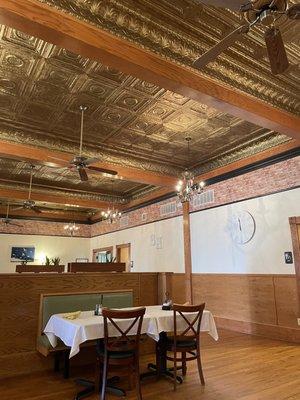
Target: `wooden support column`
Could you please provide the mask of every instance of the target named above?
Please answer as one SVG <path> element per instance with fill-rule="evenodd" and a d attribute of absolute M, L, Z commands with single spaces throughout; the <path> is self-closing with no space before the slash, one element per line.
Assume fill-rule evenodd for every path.
<path fill-rule="evenodd" d="M 183 205 L 183 225 L 184 247 L 184 251 L 185 273 L 185 281 L 186 301 L 192 304 L 193 300 L 192 287 L 192 266 L 191 249 L 190 226 L 190 213 L 189 215 L 190 207 L 189 202 L 185 202 Z"/>
<path fill-rule="evenodd" d="M 294 262 L 296 279 L 297 283 L 298 299 L 298 318 L 300 318 L 300 218 L 299 216 L 297 217 L 290 217 L 289 220 L 291 233 L 293 250 Z"/>

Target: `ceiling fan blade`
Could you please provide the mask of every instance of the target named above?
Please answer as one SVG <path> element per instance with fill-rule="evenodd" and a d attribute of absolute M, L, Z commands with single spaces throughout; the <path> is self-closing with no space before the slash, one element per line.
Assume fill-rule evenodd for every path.
<path fill-rule="evenodd" d="M 84 159 L 84 164 L 87 166 L 99 161 L 99 159 L 94 157 L 95 158 L 89 158 L 85 160 Z"/>
<path fill-rule="evenodd" d="M 270 27 L 272 28 L 267 29 L 265 33 L 265 40 L 269 59 L 272 73 L 276 75 L 284 73 L 289 67 L 289 63 L 280 30 L 274 27 Z"/>
<path fill-rule="evenodd" d="M 34 211 L 34 212 L 39 214 L 43 212 L 36 206 L 34 206 L 30 208 L 32 209 L 30 210 Z"/>
<path fill-rule="evenodd" d="M 286 12 L 286 16 L 287 15 L 289 19 L 297 20 L 300 19 L 300 4 L 295 4 L 291 6 L 290 6 Z"/>
<path fill-rule="evenodd" d="M 218 7 L 227 8 L 233 10 L 239 11 L 241 6 L 245 4 L 248 1 L 246 0 L 199 0 L 199 4 L 200 2 L 204 4 L 213 6 Z"/>
<path fill-rule="evenodd" d="M 85 168 L 81 167 L 77 169 L 80 177 L 81 182 L 82 181 L 88 181 L 88 176 L 86 172 Z"/>
<path fill-rule="evenodd" d="M 199 58 L 194 62 L 194 66 L 199 69 L 203 67 L 215 59 L 225 50 L 233 44 L 240 38 L 241 34 L 247 33 L 249 31 L 250 27 L 249 25 L 244 25 L 239 27 L 232 32 L 223 39 L 217 44 L 205 53 Z"/>
<path fill-rule="evenodd" d="M 92 171 L 106 174 L 112 175 L 116 175 L 119 173 L 116 171 L 103 168 L 94 167 L 92 166 L 88 166 L 87 168 Z"/>

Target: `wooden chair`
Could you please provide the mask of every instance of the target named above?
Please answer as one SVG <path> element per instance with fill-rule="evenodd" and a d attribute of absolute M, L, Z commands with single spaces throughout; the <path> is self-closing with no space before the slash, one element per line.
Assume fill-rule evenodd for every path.
<path fill-rule="evenodd" d="M 146 309 L 145 307 L 131 310 L 123 310 L 103 309 L 102 313 L 104 320 L 104 340 L 98 342 L 97 350 L 98 354 L 98 361 L 103 370 L 102 375 L 103 375 L 101 393 L 101 400 L 105 400 L 109 365 L 123 367 L 129 372 L 130 378 L 135 374 L 135 381 L 137 396 L 138 400 L 142 400 L 141 387 L 140 389 L 139 355 L 139 348 L 141 331 L 143 319 Z M 130 319 L 129 324 L 126 330 L 121 329 L 116 320 L 123 320 L 126 319 Z M 109 337 L 109 331 L 110 327 L 111 328 L 118 332 L 118 337 Z M 135 332 L 134 336 L 131 335 L 131 331 Z"/>
<path fill-rule="evenodd" d="M 179 305 L 175 304 L 173 305 L 174 323 L 174 337 L 167 337 L 167 352 L 173 352 L 173 356 L 166 355 L 167 360 L 174 362 L 174 390 L 176 390 L 177 382 L 177 363 L 182 362 L 182 373 L 184 377 L 187 371 L 186 364 L 187 361 L 197 360 L 199 376 L 202 385 L 205 385 L 201 362 L 200 347 L 200 329 L 203 312 L 205 307 L 205 303 L 198 305 Z M 185 321 L 185 329 L 181 332 L 178 331 L 178 316 Z M 190 321 L 185 314 L 189 313 L 197 313 L 190 323 Z M 181 357 L 177 358 L 177 353 L 181 353 Z M 186 357 L 188 353 L 190 356 Z"/>

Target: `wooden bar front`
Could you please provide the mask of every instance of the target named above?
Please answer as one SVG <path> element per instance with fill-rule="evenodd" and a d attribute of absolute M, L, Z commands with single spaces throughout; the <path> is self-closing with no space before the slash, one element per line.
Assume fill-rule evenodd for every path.
<path fill-rule="evenodd" d="M 126 268 L 126 264 L 124 263 L 81 263 L 77 262 L 79 263 L 68 263 L 68 272 L 74 272 L 72 273 L 83 272 L 125 272 Z"/>

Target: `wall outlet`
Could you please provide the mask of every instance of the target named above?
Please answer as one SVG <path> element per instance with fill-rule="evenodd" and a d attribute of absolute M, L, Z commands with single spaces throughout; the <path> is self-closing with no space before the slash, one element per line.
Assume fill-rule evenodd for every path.
<path fill-rule="evenodd" d="M 297 322 L 300 327 L 300 318 L 297 318 Z"/>

